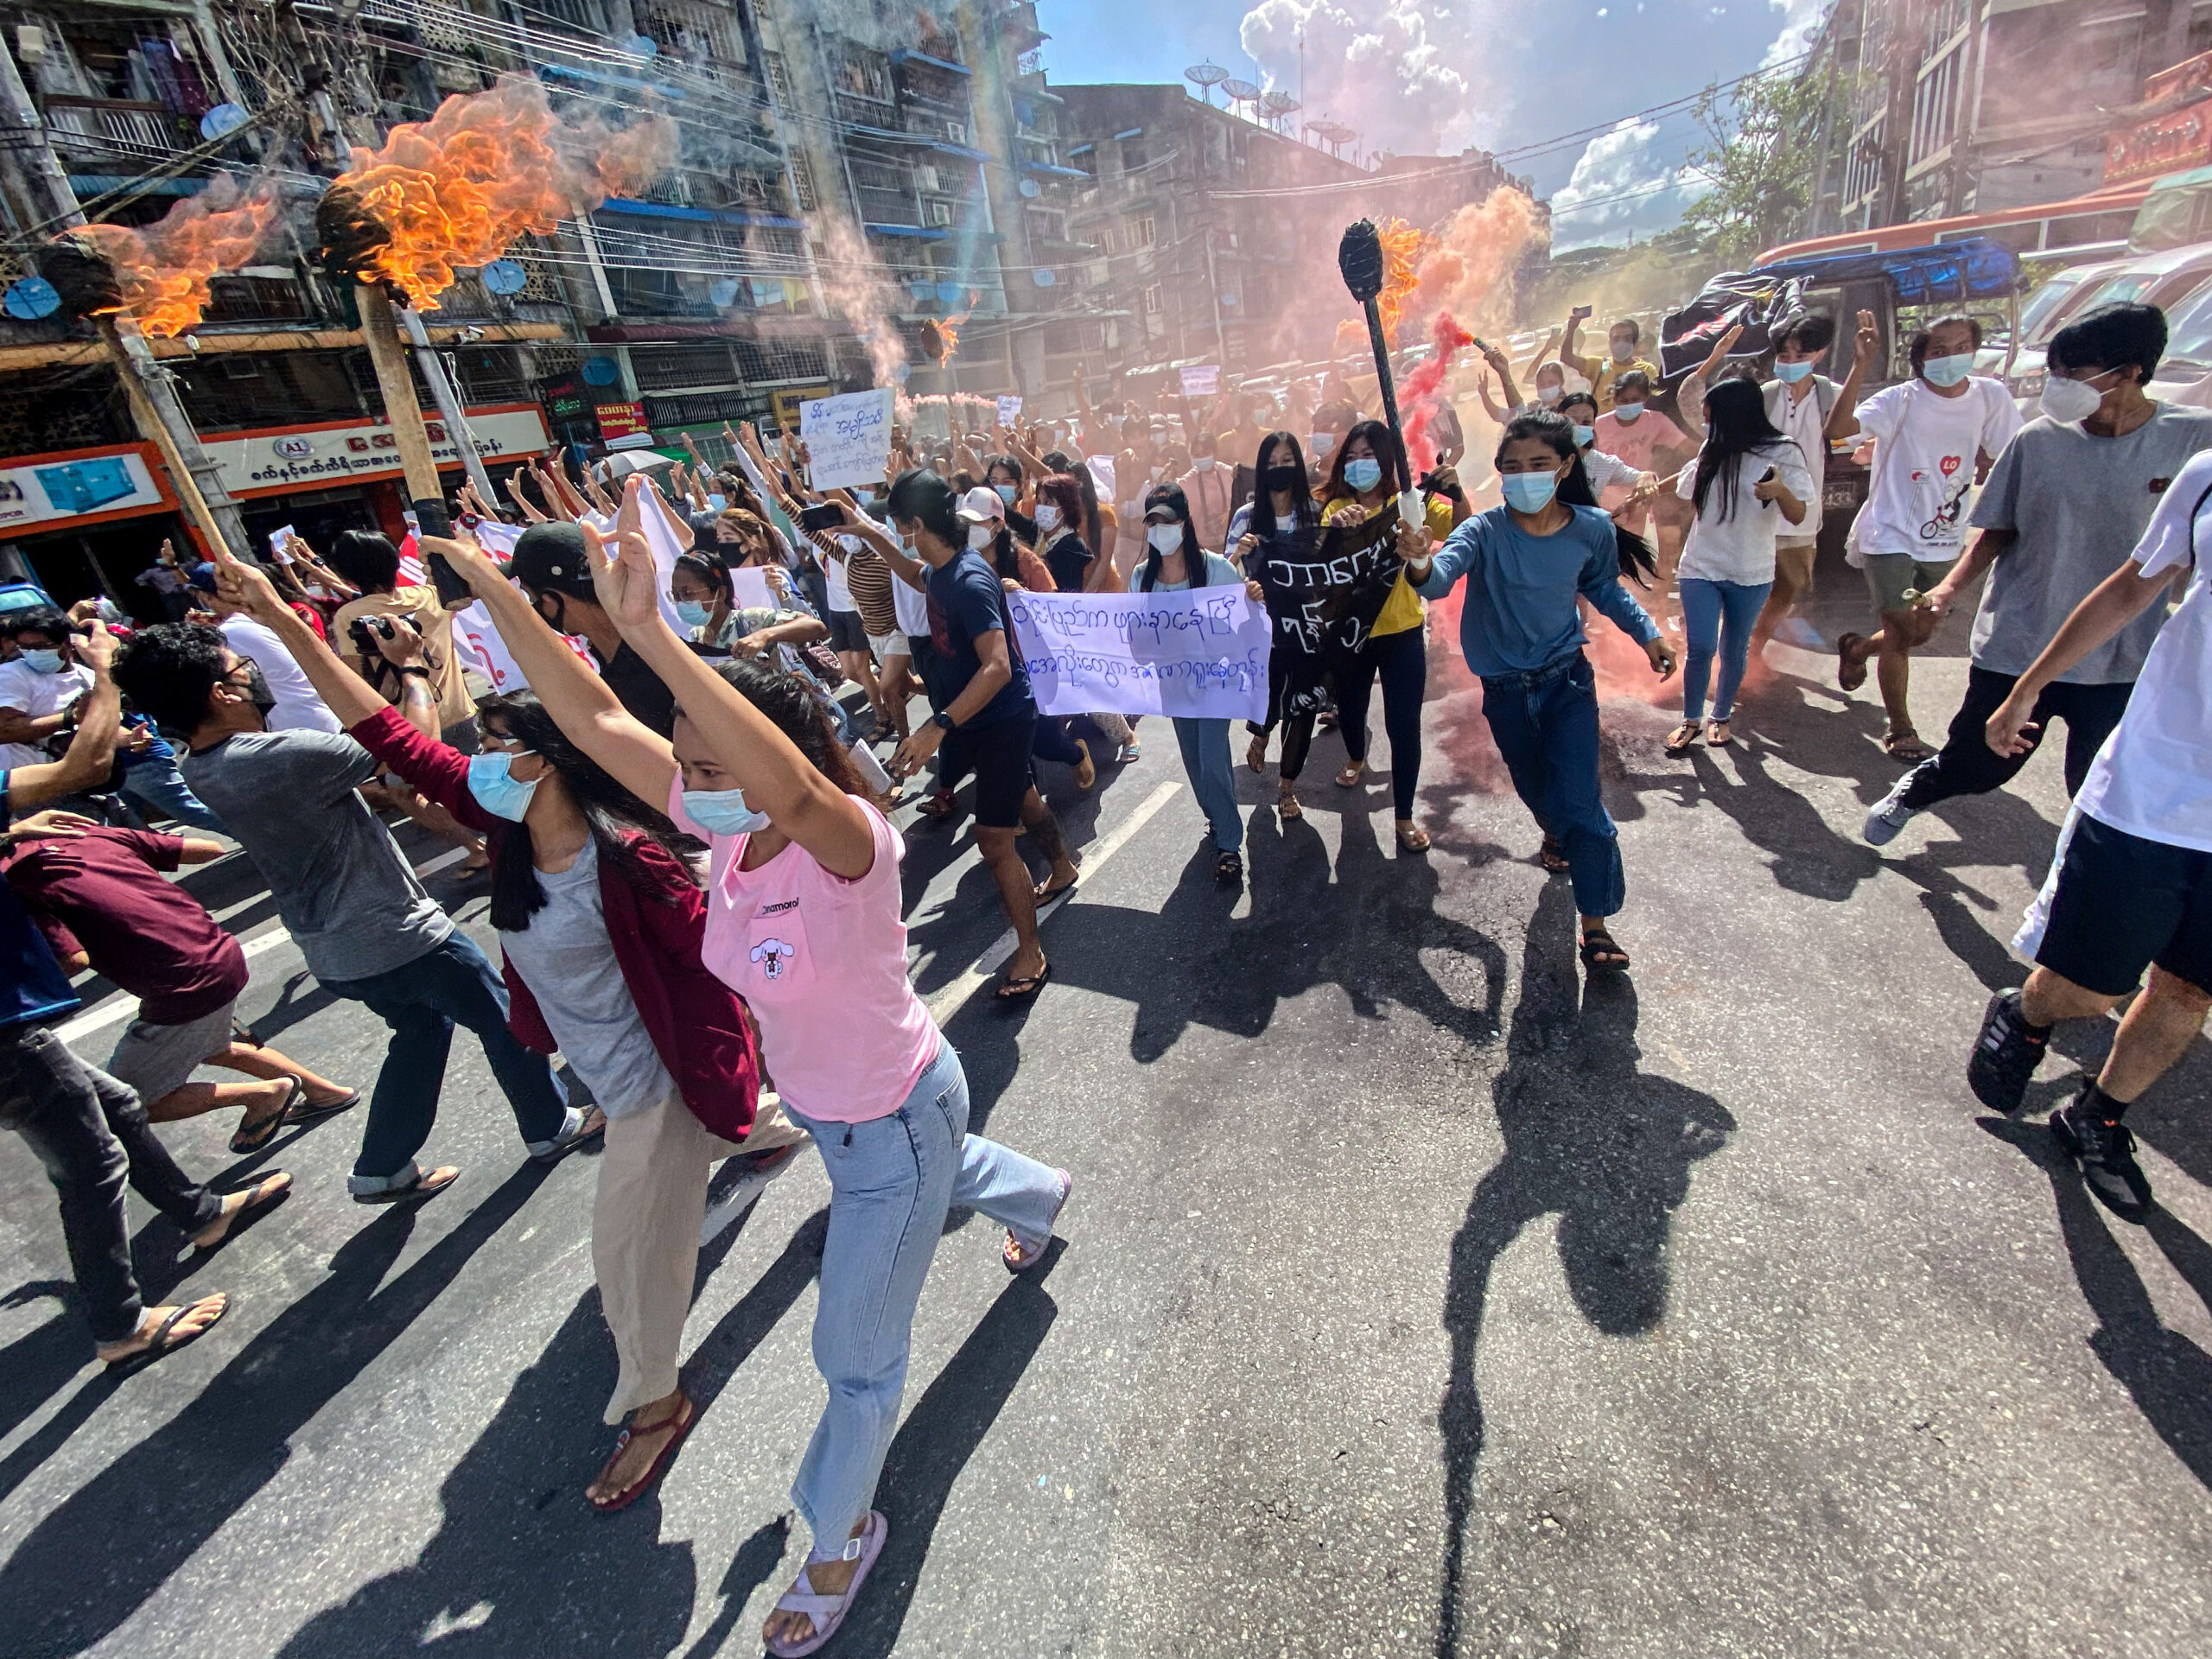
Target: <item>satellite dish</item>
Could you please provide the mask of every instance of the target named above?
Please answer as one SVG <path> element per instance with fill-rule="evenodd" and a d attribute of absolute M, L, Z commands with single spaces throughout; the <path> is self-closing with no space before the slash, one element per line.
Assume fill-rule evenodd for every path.
<path fill-rule="evenodd" d="M 60 308 L 60 297 L 57 289 L 42 276 L 32 275 L 19 279 L 9 286 L 0 299 L 0 308 L 8 316 L 21 320 L 36 320 L 53 315 Z"/>
<path fill-rule="evenodd" d="M 644 58 L 657 56 L 658 45 L 651 37 L 641 33 L 635 33 L 625 39 L 617 41 L 617 48 L 630 55 Z"/>
<path fill-rule="evenodd" d="M 1048 289 L 1057 285 L 1057 273 L 1050 269 L 1039 268 L 1033 270 L 1032 278 L 1033 285 L 1039 288 Z"/>
<path fill-rule="evenodd" d="M 1019 181 L 1018 192 L 1023 198 L 1032 200 L 1037 199 L 1041 194 L 1041 188 L 1036 180 L 1025 177 Z"/>
<path fill-rule="evenodd" d="M 925 305 L 933 302 L 936 293 L 935 285 L 926 282 L 916 281 L 910 284 L 912 296 L 917 304 Z"/>
<path fill-rule="evenodd" d="M 948 306 L 957 304 L 962 298 L 963 290 L 960 283 L 948 281 L 942 281 L 936 284 L 934 290 L 935 297 L 942 303 Z"/>
<path fill-rule="evenodd" d="M 1187 68 L 1185 72 L 1185 78 L 1199 86 L 1206 102 L 1211 107 L 1211 88 L 1229 79 L 1229 72 L 1223 67 L 1208 61 Z"/>
<path fill-rule="evenodd" d="M 710 302 L 719 308 L 726 308 L 735 302 L 741 290 L 741 284 L 738 277 L 726 276 L 714 281 L 709 289 Z"/>
<path fill-rule="evenodd" d="M 1225 95 L 1231 100 L 1232 105 L 1253 102 L 1262 97 L 1262 89 L 1250 82 L 1237 79 L 1224 79 L 1221 84 Z"/>
<path fill-rule="evenodd" d="M 613 359 L 603 356 L 595 356 L 583 361 L 580 371 L 582 378 L 587 384 L 595 386 L 604 386 L 614 384 L 619 377 L 619 366 Z"/>
<path fill-rule="evenodd" d="M 1278 118 L 1300 108 L 1300 100 L 1284 91 L 1279 89 L 1268 92 L 1259 100 L 1261 109 L 1271 117 Z"/>
<path fill-rule="evenodd" d="M 1319 138 L 1334 149 L 1338 148 L 1357 137 L 1357 131 L 1338 122 L 1324 119 L 1306 123 L 1305 130 L 1307 134 Z"/>
<path fill-rule="evenodd" d="M 226 136 L 248 124 L 251 119 L 249 113 L 238 104 L 226 102 L 212 107 L 204 113 L 199 124 L 199 129 L 204 139 L 212 141 Z"/>
<path fill-rule="evenodd" d="M 512 260 L 499 258 L 482 267 L 480 274 L 483 285 L 494 295 L 511 296 L 518 293 L 527 285 L 528 274 L 523 266 Z"/>

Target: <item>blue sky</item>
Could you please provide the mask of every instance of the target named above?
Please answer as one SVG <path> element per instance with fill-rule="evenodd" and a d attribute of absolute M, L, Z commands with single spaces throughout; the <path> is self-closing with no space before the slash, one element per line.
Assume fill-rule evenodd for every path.
<path fill-rule="evenodd" d="M 1367 143 L 1408 152 L 1525 146 L 1585 127 L 1616 123 L 1614 129 L 1512 165 L 1554 202 L 1555 248 L 1624 241 L 1670 227 L 1698 188 L 1677 171 L 1697 132 L 1687 116 L 1638 124 L 1623 118 L 1789 55 L 1821 10 L 1819 0 L 1566 0 L 1547 8 L 1487 0 L 1039 0 L 1047 68 L 1056 81 L 1179 80 L 1185 67 L 1209 59 L 1243 78 L 1298 91 L 1297 33 L 1306 33 L 1305 86 L 1308 115 L 1336 118 L 1367 134 Z"/>

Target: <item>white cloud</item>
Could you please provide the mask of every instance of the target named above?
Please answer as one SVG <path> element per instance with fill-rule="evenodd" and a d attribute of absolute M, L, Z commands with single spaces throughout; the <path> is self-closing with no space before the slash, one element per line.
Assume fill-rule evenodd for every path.
<path fill-rule="evenodd" d="M 1553 194 L 1553 245 L 1556 251 L 1595 245 L 1618 245 L 1675 226 L 1683 210 L 1710 188 L 1700 181 L 1688 178 L 1658 147 L 1660 125 L 1629 120 L 1590 142 L 1577 162 L 1568 184 Z"/>
<path fill-rule="evenodd" d="M 1501 103 L 1479 67 L 1486 57 L 1466 48 L 1491 11 L 1493 0 L 1392 0 L 1354 9 L 1334 0 L 1259 0 L 1243 16 L 1240 31 L 1243 50 L 1258 65 L 1268 86 L 1304 94 L 1305 118 L 1339 120 L 1359 131 L 1362 149 L 1388 149 L 1402 153 L 1452 153 L 1478 141 L 1478 121 Z"/>

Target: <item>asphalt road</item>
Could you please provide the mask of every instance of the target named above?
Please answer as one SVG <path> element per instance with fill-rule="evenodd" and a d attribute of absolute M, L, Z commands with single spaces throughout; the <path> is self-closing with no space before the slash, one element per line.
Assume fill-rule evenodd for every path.
<path fill-rule="evenodd" d="M 1092 863 L 1078 895 L 1046 924 L 1055 981 L 1026 1014 L 968 995 L 1001 924 L 963 823 L 912 831 L 906 878 L 920 986 L 947 1014 L 989 1133 L 1077 1173 L 1061 1249 L 1039 1280 L 1009 1282 L 987 1224 L 956 1216 L 922 1304 L 905 1417 L 880 1488 L 892 1542 L 834 1656 L 2177 1656 L 2212 1651 L 2212 1157 L 2205 1043 L 2134 1114 L 2164 1207 L 2144 1229 L 2111 1221 L 2051 1156 L 2039 1119 L 2107 1038 L 2070 1031 L 2018 1126 L 1977 1111 L 1961 1071 L 1987 994 L 2023 976 L 2004 944 L 2046 862 L 2063 798 L 2053 754 L 2009 793 L 1939 809 L 1881 856 L 1857 840 L 1858 819 L 1892 779 L 1874 704 L 1827 689 L 1817 658 L 1779 649 L 1731 751 L 1667 760 L 1662 709 L 1609 705 L 1605 769 L 1628 866 L 1633 980 L 1583 987 L 1567 882 L 1543 877 L 1461 676 L 1434 667 L 1422 800 L 1438 844 L 1427 860 L 1395 855 L 1386 786 L 1336 791 L 1337 740 L 1317 744 L 1302 823 L 1275 821 L 1272 781 L 1239 773 L 1251 821 L 1249 893 L 1219 893 L 1165 724 L 1148 726 L 1146 758 L 1062 804 Z M 809 1159 L 702 1261 L 686 1384 L 709 1408 L 658 1494 L 613 1520 L 586 1509 L 613 1368 L 588 1255 L 593 1158 L 531 1168 L 474 1043 L 461 1038 L 430 1155 L 465 1166 L 455 1189 L 420 1210 L 362 1211 L 343 1192 L 359 1123 L 342 1117 L 238 1161 L 210 1121 L 169 1131 L 187 1166 L 231 1183 L 264 1166 L 296 1173 L 294 1199 L 207 1266 L 140 1208 L 143 1269 L 158 1292 L 236 1291 L 236 1310 L 202 1343 L 118 1386 L 99 1376 L 75 1313 L 50 1194 L 20 1141 L 0 1138 L 0 1649 L 10 1655 L 744 1655 L 798 1559 L 785 1496 L 823 1393 L 807 1351 L 826 1185 Z M 367 1083 L 383 1029 L 320 991 L 283 941 L 257 954 L 245 1009 L 266 1039 L 332 1076 Z M 188 878 L 250 939 L 275 925 L 241 859 Z M 1955 659 L 1923 665 L 1923 724 L 1940 731 L 1964 677 Z M 75 1039 L 104 1058 L 114 1024 Z M 481 940 L 483 899 L 455 900 Z"/>

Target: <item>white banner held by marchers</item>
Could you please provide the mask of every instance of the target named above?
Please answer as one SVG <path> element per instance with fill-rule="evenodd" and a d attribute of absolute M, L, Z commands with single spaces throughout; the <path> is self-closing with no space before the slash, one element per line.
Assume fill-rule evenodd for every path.
<path fill-rule="evenodd" d="M 1024 398 L 1019 394 L 997 396 L 997 424 L 1006 427 L 1012 427 L 1020 416 Z"/>
<path fill-rule="evenodd" d="M 1220 365 L 1217 365 L 1184 366 L 1179 372 L 1181 394 L 1185 397 L 1217 395 L 1219 388 Z"/>
<path fill-rule="evenodd" d="M 1102 710 L 1124 714 L 1265 721 L 1271 623 L 1263 607 L 1251 604 L 1243 587 L 1225 584 L 1174 593 L 1071 594 L 1016 593 L 1007 595 L 1007 609 L 1037 706 L 1045 715 L 1061 715 Z"/>
<path fill-rule="evenodd" d="M 810 477 L 816 490 L 827 490 L 880 481 L 888 459 L 893 415 L 893 391 L 887 387 L 806 401 L 801 404 L 801 435 L 807 448 Z"/>

